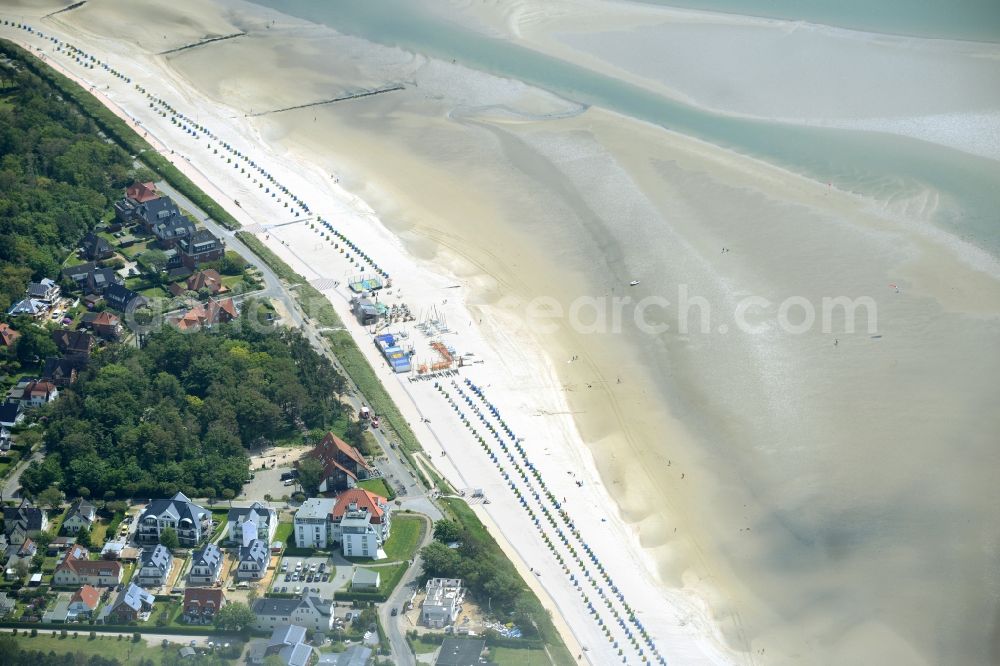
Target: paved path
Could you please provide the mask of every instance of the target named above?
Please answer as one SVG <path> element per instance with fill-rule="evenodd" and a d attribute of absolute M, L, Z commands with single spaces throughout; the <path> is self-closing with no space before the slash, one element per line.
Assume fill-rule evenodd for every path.
<path fill-rule="evenodd" d="M 20 479 L 23 472 L 31 462 L 42 460 L 43 456 L 41 450 L 36 450 L 30 457 L 18 463 L 5 480 L 0 497 L 0 500 L 5 499 L 10 499 L 20 496 Z"/>
<path fill-rule="evenodd" d="M 405 639 L 406 627 L 402 626 L 404 617 L 402 611 L 404 603 L 412 594 L 423 563 L 418 550 L 430 543 L 433 537 L 433 532 L 431 521 L 425 516 L 421 516 L 425 521 L 425 530 L 417 552 L 410 566 L 404 574 L 392 595 L 378 609 L 379 618 L 387 634 L 397 666 L 416 666 L 416 661 Z M 393 607 L 401 610 L 397 616 L 393 617 L 390 612 Z"/>

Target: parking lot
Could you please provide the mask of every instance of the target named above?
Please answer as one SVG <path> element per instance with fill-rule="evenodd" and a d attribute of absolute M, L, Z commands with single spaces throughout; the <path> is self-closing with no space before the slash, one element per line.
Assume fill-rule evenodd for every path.
<path fill-rule="evenodd" d="M 252 457 L 250 469 L 254 477 L 243 489 L 237 499 L 253 499 L 260 500 L 269 494 L 275 502 L 285 495 L 290 496 L 300 488 L 296 485 L 285 485 L 281 478 L 281 474 L 290 471 L 294 462 L 310 449 L 307 447 L 280 447 L 269 449 L 263 453 Z M 266 469 L 261 469 L 262 464 Z"/>
<path fill-rule="evenodd" d="M 271 591 L 285 593 L 294 594 L 297 587 L 301 591 L 307 587 L 313 590 L 322 599 L 332 599 L 335 591 L 344 587 L 350 579 L 352 567 L 348 566 L 334 567 L 329 558 L 324 556 L 314 557 L 284 557 L 275 576 L 274 584 Z M 301 562 L 301 568 L 296 568 Z M 319 570 L 323 566 L 323 571 Z"/>

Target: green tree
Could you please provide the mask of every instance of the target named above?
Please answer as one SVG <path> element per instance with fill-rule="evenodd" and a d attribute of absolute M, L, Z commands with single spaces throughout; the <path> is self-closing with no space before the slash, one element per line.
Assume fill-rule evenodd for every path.
<path fill-rule="evenodd" d="M 319 487 L 323 480 L 323 466 L 321 462 L 314 458 L 307 458 L 300 461 L 298 467 L 299 476 L 298 479 L 305 493 L 309 496 L 314 496 L 318 493 Z"/>
<path fill-rule="evenodd" d="M 92 545 L 90 528 L 83 526 L 78 531 L 76 535 L 76 543 L 79 545 L 89 549 Z"/>
<path fill-rule="evenodd" d="M 422 562 L 422 570 L 424 578 L 434 578 L 441 577 L 448 578 L 453 577 L 460 567 L 462 559 L 458 552 L 435 540 L 421 550 Z"/>
<path fill-rule="evenodd" d="M 140 254 L 137 259 L 138 263 L 147 271 L 151 273 L 155 276 L 165 269 L 167 262 L 167 257 L 164 251 L 156 249 L 147 249 Z"/>
<path fill-rule="evenodd" d="M 50 510 L 59 507 L 63 502 L 65 495 L 60 489 L 54 486 L 50 486 L 37 495 L 37 499 L 40 504 L 49 508 Z"/>
<path fill-rule="evenodd" d="M 24 558 L 20 558 L 14 566 L 15 572 L 17 579 L 23 582 L 27 577 L 27 576 L 30 571 L 30 562 Z"/>
<path fill-rule="evenodd" d="M 256 617 L 248 605 L 240 602 L 233 602 L 222 607 L 215 615 L 215 625 L 225 630 L 230 630 L 243 631 L 254 625 L 256 621 Z"/>
<path fill-rule="evenodd" d="M 237 252 L 228 249 L 219 263 L 219 271 L 224 275 L 234 276 L 242 273 L 248 264 L 245 258 Z"/>
<path fill-rule="evenodd" d="M 160 544 L 169 549 L 173 550 L 179 547 L 179 541 L 177 533 L 175 529 L 171 527 L 164 527 L 160 533 Z"/>
<path fill-rule="evenodd" d="M 19 656 L 21 652 L 16 640 L 12 635 L 4 634 L 0 636 L 0 664 L 14 664 L 21 663 Z"/>
<path fill-rule="evenodd" d="M 39 363 L 46 358 L 58 354 L 58 349 L 48 330 L 34 324 L 20 328 L 20 336 L 15 344 L 15 352 L 18 360 L 23 364 Z"/>
<path fill-rule="evenodd" d="M 457 521 L 450 519 L 443 519 L 438 521 L 434 525 L 434 538 L 438 541 L 445 543 L 450 543 L 462 540 L 462 527 Z"/>

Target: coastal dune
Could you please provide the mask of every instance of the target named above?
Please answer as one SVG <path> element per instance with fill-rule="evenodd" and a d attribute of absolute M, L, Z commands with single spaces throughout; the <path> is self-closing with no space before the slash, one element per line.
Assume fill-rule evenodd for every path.
<path fill-rule="evenodd" d="M 447 313 L 459 343 L 487 360 L 469 374 L 490 391 L 566 494 L 566 509 L 621 573 L 671 663 L 990 663 L 998 594 L 995 483 L 1000 324 L 1000 270 L 992 253 L 936 224 L 961 205 L 922 183 L 888 181 L 878 197 L 852 194 L 734 152 L 523 84 L 397 48 L 382 46 L 240 3 L 159 5 L 158 26 L 173 44 L 237 30 L 248 36 L 161 56 L 153 31 L 131 37 L 125 26 L 141 17 L 133 2 L 92 2 L 49 22 L 122 59 L 139 50 L 132 64 L 244 140 L 257 141 L 284 173 L 325 204 L 397 278 L 401 297 L 422 312 L 433 306 Z M 545 551 L 538 542 L 516 536 L 519 517 L 458 427 L 427 386 L 413 388 L 378 369 L 408 414 L 434 414 L 418 434 L 441 447 L 440 465 L 449 478 L 490 483 L 490 515 L 523 557 Z M 823 297 L 871 298 L 878 322 L 864 308 L 852 334 L 839 313 L 830 325 L 791 333 L 777 325 L 779 302 L 802 298 L 820 313 Z M 321 247 L 298 224 L 267 235 L 271 246 L 308 277 L 344 279 L 349 269 L 325 262 Z M 668 299 L 643 313 L 658 332 L 643 330 L 627 305 L 619 327 L 599 325 L 606 305 L 624 297 Z M 342 92 L 400 82 L 404 91 L 253 118 L 250 113 L 334 97 Z M 582 635 L 589 625 L 552 570 L 539 579 Z M 770 301 L 745 313 L 755 332 L 739 331 L 734 312 L 748 296 Z M 262 205 L 240 218 L 265 224 L 281 219 Z M 576 304 L 578 317 L 538 317 Z M 682 293 L 708 304 L 681 309 Z M 242 203 L 256 196 L 250 187 L 237 192 Z M 343 293 L 329 295 L 346 316 Z"/>

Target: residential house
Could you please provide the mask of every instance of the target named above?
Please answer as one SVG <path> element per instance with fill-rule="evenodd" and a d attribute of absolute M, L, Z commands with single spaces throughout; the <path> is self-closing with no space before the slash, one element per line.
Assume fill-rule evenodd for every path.
<path fill-rule="evenodd" d="M 8 324 L 0 321 L 0 347 L 10 348 L 20 335 L 20 333 Z"/>
<path fill-rule="evenodd" d="M 20 544 L 24 541 L 16 541 L 10 538 L 18 526 L 22 529 L 25 536 L 35 536 L 47 529 L 48 525 L 48 517 L 44 510 L 34 506 L 26 499 L 22 499 L 18 506 L 3 506 L 3 512 L 5 533 L 11 544 Z"/>
<path fill-rule="evenodd" d="M 89 312 L 84 314 L 81 319 L 81 324 L 89 328 L 98 336 L 106 340 L 115 340 L 119 338 L 123 331 L 121 320 L 118 316 L 108 311 L 98 312 L 99 313 Z"/>
<path fill-rule="evenodd" d="M 84 280 L 80 285 L 85 294 L 104 295 L 109 287 L 113 285 L 123 286 L 124 280 L 113 268 L 97 268 L 88 272 Z"/>
<path fill-rule="evenodd" d="M 96 262 L 90 261 L 77 264 L 63 268 L 61 275 L 62 280 L 67 281 L 71 281 L 75 283 L 79 286 L 85 282 L 89 273 L 99 268 Z"/>
<path fill-rule="evenodd" d="M 184 593 L 182 606 L 183 610 L 182 618 L 184 622 L 191 624 L 212 624 L 216 613 L 227 602 L 221 588 L 187 587 Z"/>
<path fill-rule="evenodd" d="M 486 641 L 482 639 L 462 638 L 445 638 L 441 644 L 434 666 L 477 666 L 495 663 L 491 660 L 484 659 L 482 655 L 486 649 Z"/>
<path fill-rule="evenodd" d="M 351 583 L 351 591 L 373 591 L 378 589 L 381 581 L 379 571 L 372 569 L 368 569 L 360 567 L 356 567 L 352 576 Z"/>
<path fill-rule="evenodd" d="M 207 303 L 199 304 L 187 311 L 184 315 L 171 319 L 171 323 L 181 330 L 197 330 L 203 327 L 209 327 L 216 324 L 229 322 L 239 317 L 238 309 L 231 298 L 219 300 L 210 297 Z"/>
<path fill-rule="evenodd" d="M 100 268 L 93 261 L 74 266 L 65 268 L 62 272 L 62 278 L 73 281 L 85 294 L 102 295 L 112 284 L 123 285 L 123 278 L 112 268 Z"/>
<path fill-rule="evenodd" d="M 148 302 L 146 298 L 120 284 L 109 285 L 103 294 L 108 306 L 119 312 L 127 313 L 143 306 Z"/>
<path fill-rule="evenodd" d="M 59 391 L 54 383 L 44 380 L 30 380 L 24 385 L 21 397 L 21 401 L 25 408 L 39 407 L 49 403 L 58 398 Z"/>
<path fill-rule="evenodd" d="M 13 427 L 22 421 L 24 417 L 23 408 L 20 400 L 7 400 L 0 405 L 0 428 L 8 429 Z"/>
<path fill-rule="evenodd" d="M 20 547 L 29 537 L 26 528 L 21 524 L 16 522 L 11 529 L 5 525 L 5 537 L 8 543 L 7 554 L 15 554 Z"/>
<path fill-rule="evenodd" d="M 69 618 L 69 611 L 72 595 L 66 592 L 61 592 L 57 594 L 55 605 L 50 609 L 44 612 L 40 621 L 45 624 L 54 623 L 65 623 Z"/>
<path fill-rule="evenodd" d="M 119 223 L 123 224 L 127 224 L 135 220 L 135 209 L 141 204 L 147 203 L 160 197 L 154 184 L 150 183 L 136 183 L 127 188 L 125 197 L 114 204 L 115 215 Z"/>
<path fill-rule="evenodd" d="M 75 358 L 48 357 L 45 362 L 42 373 L 42 378 L 53 383 L 60 388 L 64 388 L 70 385 L 76 381 L 78 375 L 78 371 L 85 365 L 85 359 Z"/>
<path fill-rule="evenodd" d="M 174 202 L 168 197 L 161 197 L 137 205 L 133 208 L 132 217 L 141 224 L 144 229 L 156 237 L 158 245 L 164 249 L 173 249 L 178 241 L 193 234 L 195 230 L 195 225 L 191 220 L 181 213 Z"/>
<path fill-rule="evenodd" d="M 79 247 L 81 254 L 85 259 L 93 261 L 108 259 L 114 255 L 114 250 L 110 243 L 104 238 L 93 232 L 90 232 L 83 237 L 80 243 Z"/>
<path fill-rule="evenodd" d="M 0 592 L 0 618 L 4 618 L 10 614 L 13 613 L 16 608 L 16 598 L 9 597 L 6 592 Z"/>
<path fill-rule="evenodd" d="M 38 550 L 37 545 L 30 537 L 26 537 L 25 539 L 18 549 L 15 555 L 19 558 L 28 559 L 34 557 Z"/>
<path fill-rule="evenodd" d="M 80 529 L 86 527 L 88 530 L 92 528 L 96 519 L 96 507 L 83 499 L 77 499 L 71 505 L 67 512 L 62 524 L 62 531 L 74 535 L 78 533 Z"/>
<path fill-rule="evenodd" d="M 135 203 L 130 207 L 130 221 L 138 222 L 146 232 L 152 233 L 153 227 L 158 221 L 163 221 L 175 216 L 179 216 L 180 212 L 173 200 L 166 196 L 162 196 Z M 129 208 L 127 205 L 122 208 Z"/>
<path fill-rule="evenodd" d="M 77 539 L 73 536 L 57 536 L 50 541 L 47 547 L 47 556 L 58 556 L 66 552 L 75 545 Z"/>
<path fill-rule="evenodd" d="M 192 566 L 188 578 L 190 585 L 214 585 L 219 581 L 223 559 L 222 553 L 218 546 L 208 543 L 204 548 L 194 551 L 192 555 Z"/>
<path fill-rule="evenodd" d="M 352 645 L 342 652 L 335 653 L 329 652 L 325 653 L 321 653 L 317 666 L 367 666 L 371 659 L 373 652 L 372 648 L 362 645 Z"/>
<path fill-rule="evenodd" d="M 15 303 L 8 309 L 7 314 L 13 316 L 27 315 L 37 319 L 44 317 L 49 308 L 49 304 L 43 301 L 32 298 L 26 298 Z"/>
<path fill-rule="evenodd" d="M 137 542 L 143 544 L 158 543 L 163 529 L 170 527 L 176 531 L 180 545 L 186 547 L 195 547 L 211 533 L 212 525 L 211 513 L 193 502 L 182 493 L 178 493 L 170 499 L 154 500 L 150 502 L 139 518 L 135 537 Z"/>
<path fill-rule="evenodd" d="M 138 203 L 144 203 L 160 197 L 154 182 L 141 183 L 137 182 L 131 185 L 126 191 L 126 198 Z"/>
<path fill-rule="evenodd" d="M 339 494 L 331 516 L 331 538 L 334 543 L 340 543 L 345 557 L 370 557 L 377 560 L 383 557 L 382 546 L 389 537 L 391 524 L 389 507 L 386 499 L 364 489 L 354 488 Z"/>
<path fill-rule="evenodd" d="M 253 666 L 259 666 L 267 661 L 269 657 L 276 656 L 286 666 L 307 666 L 313 661 L 313 648 L 306 643 L 306 627 L 286 624 L 274 627 L 270 639 L 258 642 L 250 648 L 247 662 Z"/>
<path fill-rule="evenodd" d="M 70 548 L 57 566 L 53 575 L 52 584 L 56 586 L 69 587 L 75 587 L 85 584 L 96 586 L 116 586 L 122 581 L 122 566 L 119 561 L 99 560 L 88 560 L 88 550 L 81 546 L 75 545 Z"/>
<path fill-rule="evenodd" d="M 240 547 L 238 553 L 238 565 L 236 577 L 241 580 L 260 580 L 266 574 L 270 558 L 268 543 L 254 537 L 246 530 L 246 540 Z M 244 523 L 244 525 L 253 527 L 252 523 Z"/>
<path fill-rule="evenodd" d="M 214 296 L 230 291 L 223 283 L 221 275 L 216 271 L 212 269 L 207 269 L 191 274 L 184 283 L 177 283 L 171 284 L 169 288 L 172 294 L 176 296 L 181 295 L 187 291 L 199 292 L 203 289 L 207 290 L 210 295 Z"/>
<path fill-rule="evenodd" d="M 178 240 L 177 245 L 183 264 L 193 270 L 203 264 L 219 260 L 223 258 L 225 251 L 225 242 L 206 229 L 202 228 L 195 231 L 187 237 Z"/>
<path fill-rule="evenodd" d="M 154 547 L 144 549 L 140 559 L 139 567 L 136 577 L 139 584 L 147 588 L 159 587 L 167 584 L 169 575 L 173 567 L 172 557 L 170 552 L 164 545 L 158 544 Z"/>
<path fill-rule="evenodd" d="M 141 555 L 141 549 L 129 546 L 124 539 L 115 539 L 106 542 L 101 550 L 100 557 L 103 559 L 116 560 L 126 562 L 137 562 Z"/>
<path fill-rule="evenodd" d="M 27 289 L 27 297 L 31 299 L 42 301 L 48 304 L 53 303 L 60 298 L 61 289 L 59 285 L 53 280 L 49 278 L 44 278 L 38 282 L 29 282 Z"/>
<path fill-rule="evenodd" d="M 328 498 L 308 498 L 299 508 L 294 515 L 293 524 L 296 547 L 325 549 L 332 546 L 333 540 L 330 532 L 331 518 L 336 501 Z"/>
<path fill-rule="evenodd" d="M 243 544 L 243 539 L 241 527 L 247 521 L 253 522 L 257 529 L 255 537 L 270 544 L 276 532 L 278 521 L 277 515 L 275 510 L 255 501 L 250 507 L 234 507 L 229 510 L 227 517 L 226 539 L 229 544 Z"/>
<path fill-rule="evenodd" d="M 356 486 L 357 481 L 369 478 L 373 474 L 374 469 L 357 449 L 343 441 L 329 431 L 322 441 L 307 455 L 320 461 L 323 466 L 323 480 L 319 488 L 320 492 L 336 492 Z"/>
<path fill-rule="evenodd" d="M 263 631 L 272 630 L 284 624 L 295 624 L 305 627 L 310 630 L 327 632 L 331 629 L 333 622 L 332 602 L 323 600 L 307 591 L 301 597 L 290 599 L 266 598 L 260 598 L 254 601 L 252 609 L 257 618 L 256 628 Z"/>
<path fill-rule="evenodd" d="M 464 592 L 461 579 L 434 578 L 427 581 L 426 588 L 426 596 L 421 611 L 421 620 L 426 626 L 439 629 L 454 623 L 458 617 L 464 597 Z"/>
<path fill-rule="evenodd" d="M 80 360 L 89 359 L 91 353 L 95 344 L 95 340 L 93 336 L 87 332 L 76 330 L 59 329 L 52 332 L 52 337 L 58 348 L 64 357 L 76 358 Z"/>
<path fill-rule="evenodd" d="M 99 620 L 106 624 L 127 624 L 131 622 L 143 621 L 147 619 L 153 608 L 155 599 L 153 595 L 134 583 L 130 583 L 121 589 L 114 601 L 102 610 Z"/>
<path fill-rule="evenodd" d="M 86 584 L 82 586 L 72 595 L 68 609 L 68 618 L 90 618 L 96 610 L 100 602 L 101 596 L 101 591 L 93 586 Z"/>

